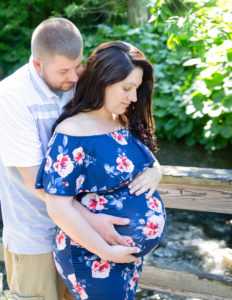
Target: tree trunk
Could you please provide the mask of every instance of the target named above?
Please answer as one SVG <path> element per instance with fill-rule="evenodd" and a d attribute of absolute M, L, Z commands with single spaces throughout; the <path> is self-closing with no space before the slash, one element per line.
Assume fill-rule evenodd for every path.
<path fill-rule="evenodd" d="M 148 0 L 128 0 L 128 24 L 138 26 L 142 26 L 146 24 L 147 24 L 148 18 L 149 18 L 148 9 L 146 5 L 148 2 Z"/>

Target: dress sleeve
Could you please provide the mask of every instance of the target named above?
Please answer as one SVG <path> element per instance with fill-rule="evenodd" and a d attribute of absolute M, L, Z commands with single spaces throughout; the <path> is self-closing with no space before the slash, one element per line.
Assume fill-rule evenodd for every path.
<path fill-rule="evenodd" d="M 48 149 L 46 156 L 40 167 L 37 177 L 36 181 L 35 188 L 38 189 L 44 188 L 45 192 L 49 194 L 64 196 L 74 196 L 80 192 L 85 179 L 83 163 L 83 159 L 84 151 L 82 147 L 74 147 L 68 140 L 68 136 L 60 136 L 57 138 L 56 134 L 52 138 L 53 140 L 49 148 Z"/>

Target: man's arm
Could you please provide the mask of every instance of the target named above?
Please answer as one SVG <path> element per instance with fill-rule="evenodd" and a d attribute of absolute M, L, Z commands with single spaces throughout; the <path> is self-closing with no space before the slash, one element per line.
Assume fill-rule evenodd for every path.
<path fill-rule="evenodd" d="M 130 221 L 129 219 L 112 216 L 104 214 L 96 214 L 91 212 L 81 204 L 73 198 L 73 205 L 86 220 L 94 229 L 105 241 L 111 245 L 120 245 L 127 246 L 129 245 L 119 233 L 115 229 L 114 225 L 127 225 Z M 37 174 L 40 166 L 34 166 L 32 167 L 18 167 L 18 170 L 22 177 L 26 185 L 41 199 L 45 202 L 45 193 L 43 189 L 35 189 L 35 183 Z"/>
<path fill-rule="evenodd" d="M 27 186 L 31 190 L 42 200 L 45 201 L 45 193 L 43 189 L 35 189 L 35 184 L 38 171 L 40 167 L 38 164 L 37 166 L 27 167 L 19 167 L 17 168 L 24 181 L 24 182 Z"/>

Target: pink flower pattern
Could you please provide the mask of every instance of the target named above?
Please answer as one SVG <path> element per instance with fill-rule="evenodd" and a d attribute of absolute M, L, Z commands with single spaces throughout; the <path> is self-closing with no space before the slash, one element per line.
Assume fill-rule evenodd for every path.
<path fill-rule="evenodd" d="M 80 165 L 83 164 L 83 161 L 85 157 L 85 155 L 84 151 L 82 147 L 78 147 L 78 148 L 73 150 L 72 155 L 73 153 L 74 161 L 76 162 Z"/>
<path fill-rule="evenodd" d="M 145 234 L 148 239 L 154 239 L 160 236 L 161 236 L 162 233 L 164 228 L 165 222 L 165 220 L 163 216 L 161 215 L 151 215 L 153 216 L 149 217 L 146 225 L 143 229 L 143 234 Z"/>
<path fill-rule="evenodd" d="M 72 173 L 74 166 L 72 161 L 68 155 L 59 154 L 57 157 L 56 163 L 55 161 L 53 165 L 55 171 L 63 178 L 64 178 L 70 174 L 71 173 Z"/>
<path fill-rule="evenodd" d="M 139 279 L 139 274 L 137 270 L 137 268 L 134 272 L 133 277 L 130 279 L 129 283 L 129 287 L 132 291 L 134 289 L 138 279 Z"/>
<path fill-rule="evenodd" d="M 79 294 L 81 298 L 81 300 L 89 299 L 88 298 L 88 296 L 85 291 L 83 287 L 79 285 L 78 285 L 75 274 L 72 274 L 68 275 L 68 278 L 71 282 L 74 288 Z"/>
<path fill-rule="evenodd" d="M 58 234 L 56 236 L 56 243 L 58 250 L 62 250 L 65 249 L 66 245 L 65 235 L 63 231 L 61 229 Z"/>
<path fill-rule="evenodd" d="M 120 157 L 119 156 L 116 160 L 117 164 L 117 167 L 116 168 L 121 172 L 125 172 L 129 173 L 133 172 L 134 168 L 134 165 L 131 160 L 130 160 L 124 155 Z"/>
<path fill-rule="evenodd" d="M 47 156 L 47 157 L 44 169 L 46 173 L 48 171 L 49 171 L 52 165 L 52 160 L 50 156 Z"/>
<path fill-rule="evenodd" d="M 162 206 L 161 202 L 157 197 L 153 196 L 154 197 L 149 198 L 147 202 L 148 207 L 152 210 L 157 211 L 155 212 L 161 213 L 162 211 Z"/>
<path fill-rule="evenodd" d="M 126 140 L 123 135 L 117 132 L 113 132 L 115 133 L 111 133 L 111 135 L 115 140 L 116 141 L 121 145 L 126 145 L 128 144 Z"/>
<path fill-rule="evenodd" d="M 95 278 L 104 278 L 109 277 L 110 272 L 111 268 L 111 266 L 109 262 L 103 260 L 97 261 L 97 260 L 93 262 L 92 267 L 92 277 Z"/>
<path fill-rule="evenodd" d="M 90 210 L 100 210 L 104 209 L 104 205 L 108 202 L 108 200 L 102 196 L 100 196 L 94 193 L 90 193 L 88 194 L 82 198 L 81 203 L 85 206 Z"/>
<path fill-rule="evenodd" d="M 83 184 L 85 179 L 86 178 L 82 175 L 78 175 L 80 176 L 76 179 L 76 190 L 78 191 Z"/>

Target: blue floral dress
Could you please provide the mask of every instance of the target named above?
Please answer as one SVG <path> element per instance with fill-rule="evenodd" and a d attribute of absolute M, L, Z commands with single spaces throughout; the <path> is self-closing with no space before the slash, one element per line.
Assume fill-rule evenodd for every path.
<path fill-rule="evenodd" d="M 71 239 L 58 227 L 54 248 L 54 258 L 58 270 L 75 299 L 102 300 L 133 300 L 135 293 L 138 279 L 142 270 L 143 257 L 158 245 L 164 232 L 166 217 L 164 206 L 157 191 L 147 201 L 145 193 L 139 196 L 129 194 L 128 183 L 133 180 L 134 176 L 148 167 L 152 167 L 155 159 L 150 150 L 126 129 L 123 128 L 117 131 L 106 134 L 80 137 L 55 133 L 49 142 L 47 154 L 42 164 L 37 177 L 36 188 L 44 188 L 46 193 L 63 196 L 73 196 L 93 213 L 102 213 L 131 219 L 127 226 L 115 226 L 117 231 L 126 238 L 130 245 L 139 247 L 141 252 L 135 255 L 139 258 L 135 263 L 123 264 L 116 264 L 109 261 L 104 261 Z"/>

